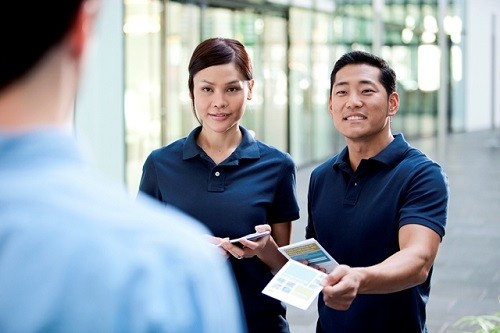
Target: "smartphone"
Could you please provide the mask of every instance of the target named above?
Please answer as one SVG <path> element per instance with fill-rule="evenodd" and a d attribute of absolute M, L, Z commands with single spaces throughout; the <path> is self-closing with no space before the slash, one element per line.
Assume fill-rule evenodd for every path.
<path fill-rule="evenodd" d="M 270 231 L 266 231 L 262 232 L 257 232 L 245 235 L 245 236 L 235 239 L 230 240 L 230 242 L 240 247 L 241 247 L 245 246 L 241 243 L 240 242 L 241 239 L 246 239 L 252 241 L 258 240 L 259 239 L 265 236 L 270 234 Z"/>

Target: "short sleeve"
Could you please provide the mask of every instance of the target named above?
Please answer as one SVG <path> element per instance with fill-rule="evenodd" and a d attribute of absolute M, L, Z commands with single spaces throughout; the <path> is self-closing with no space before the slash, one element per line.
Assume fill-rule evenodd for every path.
<path fill-rule="evenodd" d="M 412 179 L 408 186 L 400 212 L 400 227 L 407 224 L 420 224 L 430 228 L 443 237 L 445 233 L 449 195 L 449 189 L 448 178 L 442 169 L 438 164 L 431 162 L 421 167 L 412 175 Z"/>
<path fill-rule="evenodd" d="M 285 153 L 285 157 L 283 161 L 283 166 L 279 176 L 275 194 L 275 198 L 273 208 L 269 216 L 269 220 L 276 223 L 293 221 L 299 219 L 299 207 L 297 199 L 296 186 L 296 173 L 297 169 L 295 164 L 289 155 Z"/>
<path fill-rule="evenodd" d="M 143 170 L 141 178 L 139 187 L 139 191 L 149 196 L 162 201 L 162 197 L 161 192 L 159 188 L 157 173 L 155 165 L 154 156 L 152 152 L 147 158 L 143 166 Z"/>

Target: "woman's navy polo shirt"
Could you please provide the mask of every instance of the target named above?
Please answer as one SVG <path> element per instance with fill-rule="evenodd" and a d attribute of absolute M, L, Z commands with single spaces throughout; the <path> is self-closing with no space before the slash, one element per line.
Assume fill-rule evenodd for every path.
<path fill-rule="evenodd" d="M 145 162 L 140 187 L 141 191 L 169 205 L 173 205 L 194 217 L 205 224 L 215 236 L 222 237 L 236 238 L 255 231 L 255 225 L 294 221 L 299 218 L 299 208 L 296 196 L 296 167 L 290 155 L 254 139 L 245 128 L 241 127 L 242 141 L 235 151 L 225 160 L 217 165 L 211 159 L 196 143 L 196 139 L 202 128 L 198 127 L 186 137 L 152 152 Z M 239 286 L 247 321 L 249 332 L 288 332 L 288 325 L 285 319 L 285 307 L 281 302 L 262 294 L 262 290 L 271 279 L 272 275 L 268 267 L 256 257 L 237 261 L 231 257 L 230 261 Z"/>
<path fill-rule="evenodd" d="M 447 216 L 448 196 L 448 180 L 441 167 L 405 141 L 403 135 L 399 134 L 386 148 L 373 158 L 362 160 L 355 173 L 350 167 L 347 148 L 314 170 L 310 180 L 308 198 L 308 224 L 306 234 L 307 238 L 315 237 L 329 253 L 340 263 L 355 267 L 360 267 L 378 264 L 399 250 L 398 231 L 405 224 L 420 224 L 432 229 L 443 238 Z M 358 295 L 348 311 L 337 311 L 325 306 L 321 296 L 318 301 L 321 325 L 324 332 L 425 332 L 425 305 L 429 296 L 431 273 L 423 284 L 400 292 L 381 295 Z"/>

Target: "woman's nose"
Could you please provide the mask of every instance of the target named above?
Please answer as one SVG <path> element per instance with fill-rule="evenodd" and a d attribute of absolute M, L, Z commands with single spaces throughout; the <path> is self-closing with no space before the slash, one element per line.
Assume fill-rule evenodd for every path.
<path fill-rule="evenodd" d="M 214 95 L 213 106 L 217 108 L 222 109 L 226 107 L 227 105 L 227 101 L 222 93 L 217 93 L 215 94 Z"/>

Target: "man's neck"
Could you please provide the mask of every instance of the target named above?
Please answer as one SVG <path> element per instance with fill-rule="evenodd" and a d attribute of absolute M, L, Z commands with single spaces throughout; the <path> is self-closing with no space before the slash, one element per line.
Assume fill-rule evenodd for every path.
<path fill-rule="evenodd" d="M 349 155 L 349 159 L 351 167 L 354 171 L 356 170 L 362 160 L 371 158 L 375 156 L 388 146 L 394 139 L 391 131 L 389 131 L 386 136 L 379 137 L 375 141 L 374 139 L 364 140 L 356 140 L 346 139 Z"/>

